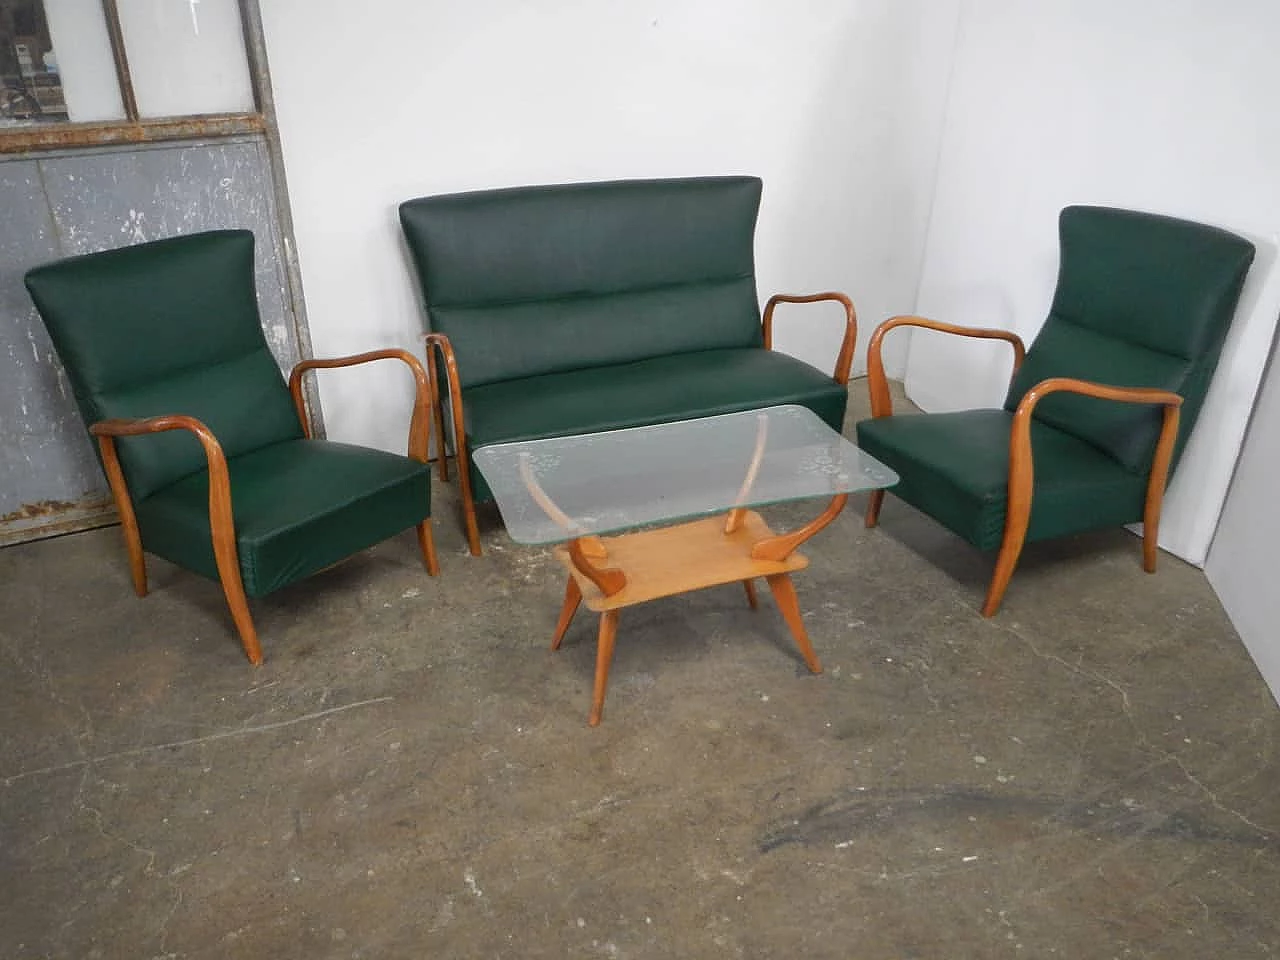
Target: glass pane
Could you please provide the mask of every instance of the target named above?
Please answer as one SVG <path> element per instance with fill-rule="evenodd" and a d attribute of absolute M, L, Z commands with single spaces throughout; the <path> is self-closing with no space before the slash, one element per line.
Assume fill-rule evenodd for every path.
<path fill-rule="evenodd" d="M 124 113 L 102 7 L 76 0 L 0 0 L 0 127 L 5 128 L 41 123 L 73 121 L 84 122 L 124 119 Z"/>
<path fill-rule="evenodd" d="M 549 543 L 589 534 L 613 532 L 652 523 L 715 514 L 740 506 L 754 506 L 887 487 L 898 482 L 897 474 L 832 430 L 807 408 L 790 405 L 685 421 L 578 436 L 490 445 L 474 451 L 473 458 L 493 492 L 511 538 L 524 543 Z"/>
<path fill-rule="evenodd" d="M 255 110 L 239 9 L 237 0 L 118 0 L 118 8 L 128 60 L 140 117 L 151 118 L 218 113 L 246 113 Z"/>

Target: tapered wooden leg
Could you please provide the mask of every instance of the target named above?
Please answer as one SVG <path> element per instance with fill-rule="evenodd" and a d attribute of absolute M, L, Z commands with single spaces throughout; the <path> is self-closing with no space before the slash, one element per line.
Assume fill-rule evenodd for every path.
<path fill-rule="evenodd" d="M 263 657 L 255 626 L 251 617 L 238 566 L 225 569 L 224 559 L 216 549 L 214 554 L 218 564 L 221 585 L 246 656 L 253 665 L 261 665 Z"/>
<path fill-rule="evenodd" d="M 609 610 L 602 613 L 599 628 L 597 658 L 591 711 L 588 725 L 597 726 L 601 721 L 609 673 L 614 649 L 618 617 L 618 610 Z"/>
<path fill-rule="evenodd" d="M 753 581 L 744 579 L 743 584 L 749 605 L 754 610 L 758 608 L 758 599 Z"/>
<path fill-rule="evenodd" d="M 1157 568 L 1158 542 L 1156 531 L 1151 529 L 1149 525 L 1144 525 L 1143 550 L 1143 566 L 1145 571 L 1149 573 L 1155 573 Z"/>
<path fill-rule="evenodd" d="M 869 528 L 874 527 L 878 524 L 878 519 L 885 495 L 885 491 L 881 489 L 871 491 L 864 519 L 865 526 Z"/>
<path fill-rule="evenodd" d="M 427 518 L 417 525 L 417 536 L 426 569 L 430 576 L 437 576 L 439 572 L 439 565 L 430 518 Z"/>
<path fill-rule="evenodd" d="M 778 608 L 790 629 L 809 670 L 813 673 L 822 673 L 822 667 L 810 642 L 803 622 L 797 596 L 790 576 L 784 573 L 768 576 L 767 580 Z"/>
<path fill-rule="evenodd" d="M 550 649 L 554 651 L 559 649 L 564 636 L 580 604 L 582 597 L 581 591 L 574 577 L 568 576 L 564 600 Z"/>
<path fill-rule="evenodd" d="M 122 523 L 129 560 L 131 576 L 135 592 L 138 597 L 145 597 L 148 593 L 148 588 L 144 553 L 141 542 L 140 535 L 136 523 Z"/>
<path fill-rule="evenodd" d="M 1011 509 L 1007 516 L 1005 532 L 985 601 L 981 612 L 984 617 L 993 617 L 998 611 L 1023 547 L 1029 519 L 1029 504 L 1026 511 L 1016 511 Z"/>

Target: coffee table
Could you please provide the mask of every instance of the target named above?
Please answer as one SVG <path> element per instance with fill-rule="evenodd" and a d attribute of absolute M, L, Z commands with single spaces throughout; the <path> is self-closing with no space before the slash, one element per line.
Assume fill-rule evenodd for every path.
<path fill-rule="evenodd" d="M 511 538 L 523 544 L 559 544 L 553 552 L 569 573 L 565 596 L 551 646 L 557 650 L 580 603 L 600 614 L 594 688 L 589 723 L 595 727 L 601 719 L 620 610 L 632 605 L 736 581 L 743 583 L 752 609 L 757 603 L 753 580 L 765 578 L 810 672 L 823 670 L 805 630 L 790 574 L 809 565 L 797 548 L 836 518 L 851 492 L 885 488 L 897 482 L 897 474 L 832 430 L 806 407 L 787 405 L 703 418 L 575 436 L 494 444 L 474 450 L 473 459 L 491 488 Z M 828 506 L 810 522 L 790 532 L 775 533 L 753 507 L 828 496 Z"/>

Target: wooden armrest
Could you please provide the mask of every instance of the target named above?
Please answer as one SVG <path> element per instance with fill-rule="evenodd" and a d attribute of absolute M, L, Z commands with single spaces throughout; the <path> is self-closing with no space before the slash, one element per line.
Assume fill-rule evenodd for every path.
<path fill-rule="evenodd" d="M 881 323 L 873 333 L 868 346 L 868 380 L 873 417 L 892 416 L 892 402 L 883 365 L 882 344 L 884 337 L 890 330 L 902 326 L 914 326 L 972 338 L 1004 340 L 1012 345 L 1014 352 L 1014 363 L 1011 377 L 1016 375 L 1025 357 L 1026 351 L 1023 341 L 1017 334 L 1006 330 L 960 326 L 913 315 L 900 315 L 888 319 Z"/>
<path fill-rule="evenodd" d="M 843 305 L 845 313 L 845 330 L 835 364 L 833 379 L 843 385 L 847 384 L 853 359 L 857 333 L 856 314 L 853 304 L 848 296 L 839 292 L 830 291 L 807 295 L 777 294 L 769 298 L 764 311 L 762 322 L 764 345 L 767 349 L 772 349 L 772 325 L 774 308 L 780 303 L 810 303 L 824 301 L 834 301 Z"/>
<path fill-rule="evenodd" d="M 99 421 L 89 427 L 90 433 L 97 437 L 103 465 L 125 528 L 137 537 L 137 526 L 132 503 L 116 449 L 115 438 L 151 434 L 181 429 L 193 433 L 202 445 L 207 463 L 209 482 L 208 508 L 212 541 L 220 576 L 225 584 L 233 571 L 238 583 L 239 571 L 228 467 L 224 452 L 212 431 L 201 420 L 185 415 L 164 415 L 150 418 L 118 418 Z M 140 554 L 131 561 L 140 568 Z M 141 569 L 135 569 L 136 584 Z"/>
<path fill-rule="evenodd" d="M 429 415 L 431 407 L 431 389 L 425 369 L 416 356 L 404 349 L 388 348 L 343 357 L 302 360 L 296 364 L 290 374 L 289 387 L 304 435 L 310 439 L 312 433 L 302 389 L 303 378 L 310 370 L 340 368 L 383 359 L 397 359 L 408 365 L 415 379 L 415 400 L 409 433 L 408 456 L 421 462 L 427 462 L 429 443 Z"/>
<path fill-rule="evenodd" d="M 1070 378 L 1051 378 L 1040 382 L 1025 393 L 1015 412 L 1011 429 L 1008 491 L 1008 511 L 1029 515 L 1034 481 L 1034 466 L 1030 432 L 1031 417 L 1036 406 L 1044 397 L 1057 392 L 1070 392 L 1100 399 L 1129 403 L 1163 405 L 1164 412 L 1148 482 L 1144 523 L 1155 525 L 1158 520 L 1160 505 L 1170 468 L 1178 431 L 1182 397 L 1169 391 L 1159 389 L 1119 387 Z M 1148 568 L 1153 569 L 1153 552 L 1148 557 Z M 1145 549 L 1155 551 L 1153 543 Z"/>
<path fill-rule="evenodd" d="M 444 377 L 449 394 L 456 449 L 461 449 L 464 435 L 464 422 L 460 380 L 456 355 L 446 334 L 428 331 L 423 337 L 433 361 L 431 365 L 432 379 L 432 413 L 439 435 L 439 475 L 442 480 L 448 480 L 448 459 L 446 454 L 440 391 L 438 379 L 440 370 L 436 364 L 437 358 L 444 366 Z M 459 472 L 463 473 L 463 465 L 459 461 Z"/>

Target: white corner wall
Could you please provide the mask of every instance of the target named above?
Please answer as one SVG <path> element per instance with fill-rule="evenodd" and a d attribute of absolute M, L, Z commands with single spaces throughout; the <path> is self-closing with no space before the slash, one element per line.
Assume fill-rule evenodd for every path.
<path fill-rule="evenodd" d="M 608 4 L 585 0 L 442 2 L 438 0 L 379 0 L 357 8 L 330 0 L 270 0 L 262 9 L 312 342 L 317 356 L 395 345 L 421 352 L 423 321 L 398 227 L 397 206 L 404 199 L 436 193 L 518 184 L 623 178 L 748 173 L 763 176 L 765 191 L 757 237 L 759 294 L 844 289 L 858 305 L 863 342 L 876 321 L 913 302 L 932 192 L 959 0 L 812 0 L 800 5 L 748 0 L 729 5 L 703 0 L 653 0 Z M 382 369 L 324 374 L 320 389 L 329 435 L 402 449 L 410 384 Z M 842 326 L 828 307 L 792 307 L 778 318 L 776 346 L 826 368 L 832 365 Z"/>
<path fill-rule="evenodd" d="M 1280 511 L 1277 507 L 1277 479 L 1280 475 L 1280 368 L 1273 364 L 1256 406 L 1236 472 L 1204 570 L 1243 641 L 1278 702 L 1280 697 L 1280 590 L 1276 589 L 1275 545 L 1280 544 Z"/>
<path fill-rule="evenodd" d="M 1056 216 L 1069 203 L 1094 203 L 1148 210 L 1219 225 L 1254 239 L 1260 250 L 1211 393 L 1170 489 L 1161 528 L 1160 545 L 1195 564 L 1203 563 L 1218 518 L 1280 309 L 1276 261 L 1280 205 L 1280 113 L 1273 105 L 1280 75 L 1274 40 L 1280 36 L 1280 5 L 1268 0 L 1127 0 L 963 0 L 932 218 L 917 303 L 917 312 L 958 323 L 1014 329 L 1029 342 L 1043 321 L 1053 292 L 1057 265 Z M 936 334 L 912 334 L 906 377 L 908 395 L 928 411 L 1001 403 L 1009 369 L 1007 347 L 964 344 Z"/>

